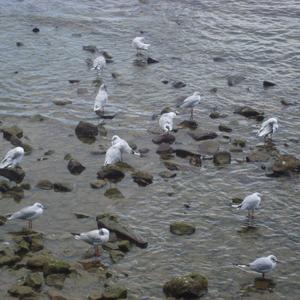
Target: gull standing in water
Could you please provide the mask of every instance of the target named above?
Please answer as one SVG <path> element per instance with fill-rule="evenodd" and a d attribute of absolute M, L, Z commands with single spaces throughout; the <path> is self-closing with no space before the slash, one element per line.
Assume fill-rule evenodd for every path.
<path fill-rule="evenodd" d="M 147 44 L 142 41 L 144 41 L 144 37 L 137 37 L 133 39 L 132 44 L 133 47 L 136 48 L 137 52 L 137 56 L 138 55 L 140 50 L 148 50 L 148 49 L 150 46 L 150 44 Z"/>
<path fill-rule="evenodd" d="M 43 214 L 44 206 L 40 203 L 37 202 L 31 206 L 26 207 L 14 213 L 9 217 L 8 216 L 8 220 L 12 220 L 16 219 L 27 220 L 28 222 L 28 229 L 32 229 L 32 220 L 37 218 L 41 215 Z"/>
<path fill-rule="evenodd" d="M 121 161 L 122 159 L 121 146 L 117 144 L 115 145 L 110 146 L 106 152 L 104 166 L 111 165 Z"/>
<path fill-rule="evenodd" d="M 93 62 L 93 68 L 92 66 L 91 70 L 96 70 L 98 75 L 99 75 L 100 72 L 102 75 L 103 70 L 106 65 L 106 61 L 105 57 L 101 54 L 101 55 L 95 58 Z"/>
<path fill-rule="evenodd" d="M 256 259 L 252 262 L 246 265 L 235 265 L 241 268 L 244 268 L 249 269 L 256 272 L 261 273 L 263 278 L 265 277 L 265 273 L 267 273 L 273 270 L 280 261 L 277 260 L 276 256 L 272 255 L 270 255 L 266 257 L 261 257 Z"/>
<path fill-rule="evenodd" d="M 21 147 L 17 147 L 8 151 L 4 158 L 0 163 L 0 169 L 9 168 L 13 168 L 17 166 L 22 160 L 24 156 L 24 149 Z"/>
<path fill-rule="evenodd" d="M 178 105 L 178 107 L 185 108 L 190 108 L 191 110 L 191 116 L 190 118 L 192 121 L 193 117 L 193 110 L 195 106 L 199 104 L 201 99 L 200 94 L 199 92 L 194 92 L 194 94 L 188 97 L 184 100 L 182 104 Z"/>
<path fill-rule="evenodd" d="M 99 89 L 98 93 L 95 99 L 94 108 L 94 112 L 96 112 L 96 113 L 100 111 L 104 112 L 104 108 L 107 102 L 108 98 L 107 90 L 105 85 L 103 84 L 102 84 Z"/>
<path fill-rule="evenodd" d="M 101 256 L 100 255 L 99 245 L 102 245 L 108 242 L 110 233 L 108 229 L 104 228 L 100 228 L 102 229 L 93 230 L 88 232 L 80 233 L 79 235 L 75 235 L 74 238 L 77 240 L 81 240 L 89 244 L 94 246 L 95 250 L 95 256 L 97 257 Z"/>
<path fill-rule="evenodd" d="M 279 126 L 278 127 L 278 122 L 277 118 L 271 118 L 262 123 L 261 128 L 258 130 L 257 135 L 260 137 L 264 137 L 265 141 L 269 136 L 272 139 L 273 134 L 277 131 Z"/>
<path fill-rule="evenodd" d="M 140 157 L 141 156 L 140 153 L 134 151 L 125 140 L 116 135 L 115 134 L 112 138 L 112 146 L 118 145 L 119 149 L 120 147 L 121 157 L 121 161 L 122 159 L 122 155 L 124 152 L 126 153 L 135 155 Z"/>
<path fill-rule="evenodd" d="M 173 130 L 173 120 L 176 116 L 177 115 L 176 112 L 168 112 L 170 113 L 166 113 L 162 114 L 159 120 L 159 125 L 162 130 L 167 133 L 168 133 Z"/>
<path fill-rule="evenodd" d="M 259 208 L 261 201 L 262 194 L 261 194 L 257 192 L 255 193 L 254 193 L 245 197 L 243 201 L 238 205 L 232 205 L 232 207 L 237 208 L 242 210 L 246 210 L 248 211 L 248 215 L 249 219 L 250 217 L 254 218 L 254 210 Z M 250 215 L 250 211 L 252 211 L 252 216 Z"/>

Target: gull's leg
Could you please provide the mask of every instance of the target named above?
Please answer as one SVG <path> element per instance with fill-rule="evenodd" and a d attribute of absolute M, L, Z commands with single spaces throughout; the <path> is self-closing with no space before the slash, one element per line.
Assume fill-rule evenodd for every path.
<path fill-rule="evenodd" d="M 252 219 L 254 219 L 254 208 L 252 211 Z"/>
<path fill-rule="evenodd" d="M 98 245 L 95 245 L 95 256 L 98 257 L 100 256 L 100 252 L 99 247 Z"/>
<path fill-rule="evenodd" d="M 248 211 L 248 215 L 246 216 L 250 219 L 251 218 L 250 211 L 249 209 Z"/>
<path fill-rule="evenodd" d="M 31 230 L 32 228 L 32 220 L 28 220 L 28 229 Z"/>
<path fill-rule="evenodd" d="M 262 273 L 262 278 L 265 278 L 265 273 Z"/>

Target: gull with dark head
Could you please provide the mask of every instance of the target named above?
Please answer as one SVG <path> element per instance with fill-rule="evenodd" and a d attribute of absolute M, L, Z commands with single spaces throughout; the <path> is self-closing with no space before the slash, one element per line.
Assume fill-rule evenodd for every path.
<path fill-rule="evenodd" d="M 106 61 L 105 57 L 101 54 L 101 55 L 95 58 L 93 62 L 93 68 L 92 66 L 91 70 L 96 70 L 98 75 L 103 72 L 103 70 L 106 65 Z"/>
<path fill-rule="evenodd" d="M 159 119 L 159 125 L 162 130 L 167 133 L 171 132 L 173 129 L 173 119 L 176 117 L 177 113 L 175 112 L 169 112 L 161 115 Z"/>
<path fill-rule="evenodd" d="M 112 146 L 114 146 L 118 145 L 119 148 L 121 153 L 121 161 L 122 159 L 122 154 L 125 153 L 132 154 L 140 157 L 141 156 L 140 153 L 134 151 L 125 140 L 116 135 L 115 134 L 112 138 Z"/>
<path fill-rule="evenodd" d="M 100 228 L 102 229 L 98 229 L 87 232 L 81 233 L 79 235 L 75 235 L 74 238 L 77 240 L 81 240 L 89 244 L 94 246 L 95 250 L 95 256 L 97 257 L 101 256 L 100 255 L 99 245 L 102 245 L 108 242 L 110 233 L 108 229 L 104 228 Z"/>
<path fill-rule="evenodd" d="M 105 85 L 103 84 L 102 84 L 99 89 L 98 94 L 96 96 L 94 106 L 94 112 L 97 112 L 95 113 L 102 111 L 103 113 L 105 105 L 107 104 L 108 98 L 107 90 Z"/>
<path fill-rule="evenodd" d="M 136 48 L 137 52 L 138 55 L 139 51 L 144 50 L 148 50 L 148 49 L 150 46 L 150 44 L 148 44 L 144 43 L 144 37 L 137 37 L 133 39 L 132 44 L 133 47 Z"/>
<path fill-rule="evenodd" d="M 8 217 L 8 220 L 12 220 L 16 219 L 27 220 L 28 222 L 28 229 L 32 229 L 32 220 L 37 218 L 41 215 L 43 214 L 44 207 L 42 204 L 37 202 L 30 206 L 25 207 L 18 211 L 12 214 Z"/>
<path fill-rule="evenodd" d="M 191 121 L 193 118 L 193 110 L 195 106 L 199 104 L 201 99 L 200 94 L 199 92 L 194 92 L 193 95 L 190 96 L 185 99 L 182 104 L 178 105 L 178 107 L 183 108 L 190 108 L 191 110 Z"/>
<path fill-rule="evenodd" d="M 271 272 L 276 266 L 280 261 L 277 260 L 276 256 L 272 255 L 269 255 L 269 256 L 257 258 L 252 262 L 246 265 L 235 265 L 238 267 L 251 270 L 256 272 L 261 273 L 263 278 L 265 277 L 265 273 Z"/>
<path fill-rule="evenodd" d="M 269 136 L 272 139 L 273 134 L 277 131 L 279 126 L 278 127 L 278 122 L 277 118 L 269 118 L 269 119 L 262 123 L 261 128 L 258 130 L 257 135 L 260 137 L 264 137 L 265 141 Z"/>
<path fill-rule="evenodd" d="M 0 163 L 0 169 L 9 168 L 13 168 L 17 166 L 22 160 L 24 156 L 24 149 L 21 147 L 17 147 L 8 151 L 4 158 Z"/>
<path fill-rule="evenodd" d="M 256 192 L 244 198 L 244 200 L 238 205 L 232 205 L 232 207 L 237 208 L 242 210 L 246 210 L 248 211 L 248 215 L 249 219 L 250 217 L 254 218 L 254 210 L 259 208 L 261 201 L 262 194 Z M 252 215 L 249 213 L 252 212 Z"/>

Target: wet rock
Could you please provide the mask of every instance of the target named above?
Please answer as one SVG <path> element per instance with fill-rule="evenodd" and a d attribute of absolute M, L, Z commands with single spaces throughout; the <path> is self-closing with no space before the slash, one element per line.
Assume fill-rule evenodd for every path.
<path fill-rule="evenodd" d="M 18 138 L 22 138 L 23 136 L 23 130 L 17 126 L 13 125 L 15 126 L 7 127 L 5 127 L 1 129 L 3 136 L 6 140 L 10 141 L 11 137 L 14 136 Z"/>
<path fill-rule="evenodd" d="M 205 141 L 202 141 L 198 146 L 198 152 L 203 155 L 212 155 L 219 151 L 219 143 L 215 141 L 209 140 Z"/>
<path fill-rule="evenodd" d="M 235 86 L 244 80 L 245 80 L 245 77 L 241 75 L 230 75 L 232 76 L 228 76 L 227 79 L 228 86 Z"/>
<path fill-rule="evenodd" d="M 103 272 L 106 271 L 107 267 L 100 262 L 102 261 L 96 260 L 84 259 L 86 260 L 80 260 L 79 262 L 86 271 L 90 272 L 103 271 Z"/>
<path fill-rule="evenodd" d="M 36 114 L 32 116 L 31 119 L 32 122 L 41 122 L 45 120 L 47 118 L 39 114 Z"/>
<path fill-rule="evenodd" d="M 51 258 L 47 260 L 43 266 L 43 270 L 44 276 L 47 276 L 51 274 L 67 274 L 71 273 L 71 268 L 70 264 L 64 261 L 59 260 L 52 258 Z"/>
<path fill-rule="evenodd" d="M 98 52 L 99 51 L 97 47 L 93 45 L 86 45 L 88 46 L 83 46 L 82 49 L 89 52 L 94 53 Z"/>
<path fill-rule="evenodd" d="M 46 277 L 45 282 L 48 286 L 52 286 L 60 289 L 63 288 L 65 279 L 66 279 L 66 275 L 64 274 L 51 274 Z"/>
<path fill-rule="evenodd" d="M 273 175 L 276 176 L 286 175 L 290 173 L 291 172 L 300 172 L 300 160 L 295 157 L 292 155 L 280 155 L 275 161 L 272 166 Z"/>
<path fill-rule="evenodd" d="M 116 188 L 110 188 L 105 191 L 104 196 L 108 197 L 106 198 L 115 199 L 123 199 L 125 198 L 123 194 Z"/>
<path fill-rule="evenodd" d="M 114 79 L 116 79 L 122 76 L 121 74 L 116 72 L 112 72 L 111 74 Z"/>
<path fill-rule="evenodd" d="M 164 84 L 168 84 L 170 82 L 167 80 L 162 80 L 161 82 Z"/>
<path fill-rule="evenodd" d="M 222 114 L 220 112 L 214 111 L 212 112 L 211 112 L 209 116 L 211 119 L 224 118 L 228 115 Z"/>
<path fill-rule="evenodd" d="M 194 140 L 199 141 L 211 139 L 215 139 L 218 136 L 217 133 L 213 132 L 207 132 L 200 130 L 199 130 L 192 132 L 188 132 L 188 133 Z"/>
<path fill-rule="evenodd" d="M 28 274 L 26 277 L 23 285 L 28 286 L 32 288 L 37 290 L 40 289 L 43 284 L 43 275 L 42 277 L 41 273 L 30 273 L 32 274 Z"/>
<path fill-rule="evenodd" d="M 168 161 L 164 162 L 165 167 L 169 170 L 173 171 L 178 170 L 180 169 L 178 165 L 178 164 L 171 162 L 166 162 Z"/>
<path fill-rule="evenodd" d="M 118 217 L 114 215 L 110 214 L 101 214 L 103 215 L 98 215 L 96 218 L 98 226 L 98 228 L 100 228 L 104 227 L 117 234 L 118 237 L 131 241 L 138 246 L 143 248 L 147 247 L 148 243 L 148 242 L 141 237 L 141 236 L 136 233 L 128 226 L 120 222 Z"/>
<path fill-rule="evenodd" d="M 36 294 L 32 288 L 28 286 L 17 285 L 13 285 L 10 289 L 9 287 L 8 293 L 19 298 L 20 299 L 22 299 L 30 297 L 34 297 Z"/>
<path fill-rule="evenodd" d="M 181 122 L 178 126 L 180 128 L 187 128 L 193 130 L 197 128 L 198 126 L 197 122 L 193 120 L 185 120 Z"/>
<path fill-rule="evenodd" d="M 80 83 L 80 80 L 73 79 L 75 80 L 72 79 L 67 81 L 70 81 L 68 82 L 72 84 L 76 83 Z M 71 103 L 72 103 L 72 102 L 71 101 Z"/>
<path fill-rule="evenodd" d="M 237 108 L 234 112 L 234 113 L 239 114 L 248 118 L 256 119 L 258 121 L 262 121 L 264 118 L 264 113 L 262 112 L 260 112 L 248 106 L 244 106 Z"/>
<path fill-rule="evenodd" d="M 174 135 L 170 134 L 162 134 L 164 135 L 159 135 L 155 136 L 152 140 L 152 142 L 156 144 L 160 144 L 164 143 L 173 144 L 175 142 L 175 138 L 176 139 Z"/>
<path fill-rule="evenodd" d="M 101 300 L 102 298 L 102 291 L 92 291 L 88 297 L 88 300 Z"/>
<path fill-rule="evenodd" d="M 225 60 L 225 58 L 221 57 L 213 57 L 213 61 L 216 62 L 224 62 Z"/>
<path fill-rule="evenodd" d="M 17 248 L 15 251 L 17 255 L 23 255 L 31 251 L 32 252 L 36 252 L 41 250 L 44 248 L 43 241 L 43 235 L 40 233 L 33 232 L 29 231 L 29 232 L 22 233 L 13 237 L 13 240 L 16 242 Z"/>
<path fill-rule="evenodd" d="M 47 292 L 47 294 L 50 300 L 67 300 L 67 298 L 62 294 L 56 290 L 54 289 L 49 289 Z"/>
<path fill-rule="evenodd" d="M 11 188 L 11 187 L 8 181 L 4 180 L 1 180 L 0 183 L 0 192 L 4 192 L 2 193 L 8 192 Z"/>
<path fill-rule="evenodd" d="M 208 91 L 211 93 L 217 93 L 218 89 L 219 88 L 215 87 L 213 88 L 212 88 Z"/>
<path fill-rule="evenodd" d="M 0 176 L 2 176 L 8 179 L 17 183 L 21 183 L 23 180 L 25 176 L 25 174 L 24 170 L 20 167 L 14 167 L 16 168 L 12 168 L 0 169 Z"/>
<path fill-rule="evenodd" d="M 231 162 L 231 154 L 229 152 L 225 151 L 221 151 L 214 154 L 213 159 L 214 164 L 218 166 L 223 165 L 230 164 Z"/>
<path fill-rule="evenodd" d="M 174 151 L 176 155 L 177 156 L 183 158 L 198 156 L 200 156 L 200 155 L 187 150 L 181 149 L 175 149 Z"/>
<path fill-rule="evenodd" d="M 125 176 L 124 172 L 121 169 L 114 165 L 109 165 L 107 166 L 103 166 L 97 173 L 97 178 L 100 179 L 105 179 L 111 182 L 116 183 L 122 180 Z"/>
<path fill-rule="evenodd" d="M 72 104 L 72 101 L 70 100 L 54 100 L 53 103 L 58 106 L 64 106 L 70 104 Z"/>
<path fill-rule="evenodd" d="M 167 171 L 163 171 L 159 173 L 159 176 L 166 179 L 173 178 L 177 176 L 177 174 L 172 172 Z"/>
<path fill-rule="evenodd" d="M 193 155 L 195 156 L 190 156 L 189 161 L 190 165 L 198 167 L 201 167 L 202 163 L 201 156 L 199 155 Z"/>
<path fill-rule="evenodd" d="M 75 132 L 78 137 L 89 138 L 95 138 L 98 134 L 98 128 L 96 125 L 86 122 L 82 121 L 81 120 L 77 126 L 76 125 Z"/>
<path fill-rule="evenodd" d="M 259 278 L 255 278 L 254 283 L 254 287 L 259 290 L 268 290 L 273 291 L 271 290 L 275 287 L 275 283 L 270 279 L 258 277 Z"/>
<path fill-rule="evenodd" d="M 36 187 L 37 187 L 43 190 L 49 190 L 53 189 L 54 186 L 52 182 L 48 180 L 41 180 L 37 183 Z"/>
<path fill-rule="evenodd" d="M 232 142 L 233 145 L 239 147 L 244 148 L 246 145 L 246 141 L 242 139 L 234 139 Z"/>
<path fill-rule="evenodd" d="M 208 286 L 208 282 L 206 278 L 202 275 L 197 273 L 191 273 L 191 274 L 174 278 L 164 284 L 163 289 L 164 293 L 168 296 L 187 299 L 196 298 L 203 296 L 207 291 Z"/>
<path fill-rule="evenodd" d="M 76 175 L 78 175 L 82 173 L 85 169 L 85 168 L 79 161 L 72 159 L 70 159 L 68 164 L 67 167 L 71 174 Z"/>
<path fill-rule="evenodd" d="M 72 155 L 69 153 L 68 153 L 64 156 L 64 160 L 68 161 L 72 159 Z"/>
<path fill-rule="evenodd" d="M 16 46 L 19 47 L 23 46 L 25 45 L 21 42 L 16 42 Z"/>
<path fill-rule="evenodd" d="M 231 128 L 224 124 L 220 124 L 218 128 L 220 130 L 218 131 L 227 132 L 232 132 L 232 128 Z"/>
<path fill-rule="evenodd" d="M 98 179 L 100 180 L 97 180 L 93 182 L 90 183 L 91 188 L 96 189 L 100 189 L 102 188 L 107 184 L 105 180 Z"/>
<path fill-rule="evenodd" d="M 271 144 L 265 144 L 267 145 L 260 146 L 258 147 L 246 157 L 246 161 L 249 162 L 265 162 L 269 160 L 269 159 L 273 157 L 276 158 L 279 154 L 278 150 Z"/>
<path fill-rule="evenodd" d="M 127 240 L 120 240 L 122 241 L 118 241 L 116 242 L 119 250 L 125 253 L 129 252 L 131 248 L 131 245 L 129 241 Z"/>
<path fill-rule="evenodd" d="M 0 215 L 0 226 L 4 225 L 6 223 L 7 219 L 5 216 Z"/>
<path fill-rule="evenodd" d="M 175 222 L 170 225 L 170 232 L 177 235 L 190 235 L 194 233 L 195 231 L 195 227 L 192 225 L 185 222 Z"/>
<path fill-rule="evenodd" d="M 112 262 L 116 263 L 122 259 L 123 259 L 125 255 L 122 251 L 118 250 L 112 250 L 108 253 L 110 253 L 110 257 L 112 261 Z"/>
<path fill-rule="evenodd" d="M 109 300 L 126 299 L 127 297 L 127 289 L 124 287 L 118 284 L 111 284 L 107 286 L 106 286 L 102 295 L 101 300 Z"/>
<path fill-rule="evenodd" d="M 50 156 L 54 154 L 56 152 L 53 150 L 48 150 L 43 154 L 46 156 Z"/>
<path fill-rule="evenodd" d="M 275 86 L 276 84 L 272 82 L 268 81 L 264 80 L 266 81 L 263 81 L 263 87 L 266 88 Z"/>
<path fill-rule="evenodd" d="M 40 29 L 38 27 L 34 27 L 32 30 L 32 32 L 36 33 L 40 32 Z"/>
<path fill-rule="evenodd" d="M 21 260 L 21 257 L 17 255 L 16 256 L 13 250 L 8 247 L 4 247 L 0 249 L 0 267 L 5 266 L 12 266 L 16 264 L 17 262 Z"/>
<path fill-rule="evenodd" d="M 114 112 L 110 111 L 112 112 L 99 110 L 94 112 L 96 113 L 96 114 L 103 119 L 113 119 L 117 114 L 118 113 Z"/>
<path fill-rule="evenodd" d="M 140 186 L 146 186 L 150 184 L 152 184 L 153 180 L 153 176 L 147 172 L 143 171 L 136 171 L 131 175 L 133 179 L 133 181 L 137 183 Z"/>
<path fill-rule="evenodd" d="M 173 150 L 169 143 L 164 143 L 160 144 L 156 151 L 157 154 L 165 154 L 169 153 L 169 154 L 173 152 Z"/>
<path fill-rule="evenodd" d="M 184 82 L 180 81 L 175 81 L 172 83 L 172 87 L 175 88 L 182 88 L 186 86 L 186 84 Z"/>
<path fill-rule="evenodd" d="M 81 219 L 90 218 L 90 216 L 82 213 L 74 213 L 74 215 L 75 215 L 77 219 Z"/>
<path fill-rule="evenodd" d="M 57 182 L 53 184 L 54 191 L 57 192 L 71 192 L 73 188 L 72 187 L 70 184 L 66 183 L 63 183 Z"/>
<path fill-rule="evenodd" d="M 159 63 L 159 61 L 150 57 L 147 58 L 147 63 L 150 64 Z"/>
<path fill-rule="evenodd" d="M 52 258 L 48 255 L 44 254 L 39 254 L 41 255 L 36 255 L 28 257 L 26 262 L 26 266 L 28 269 L 36 271 L 37 270 L 43 270 L 43 267 L 49 262 L 47 261 L 51 261 Z"/>

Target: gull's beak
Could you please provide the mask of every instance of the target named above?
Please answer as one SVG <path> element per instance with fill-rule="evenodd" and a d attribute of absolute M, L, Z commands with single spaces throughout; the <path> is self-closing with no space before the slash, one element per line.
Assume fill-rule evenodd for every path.
<path fill-rule="evenodd" d="M 284 263 L 282 261 L 276 260 L 276 263 Z"/>

